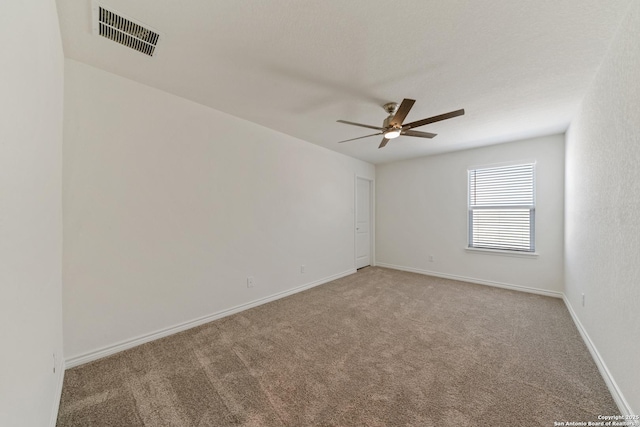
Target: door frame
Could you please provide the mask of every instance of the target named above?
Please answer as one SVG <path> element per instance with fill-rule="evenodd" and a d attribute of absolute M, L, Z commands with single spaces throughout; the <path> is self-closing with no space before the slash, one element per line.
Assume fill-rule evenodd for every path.
<path fill-rule="evenodd" d="M 369 225 L 370 247 L 370 266 L 376 266 L 375 245 L 375 179 L 355 174 L 354 177 L 354 205 L 353 209 L 354 215 L 353 229 L 354 243 L 354 250 L 353 263 L 354 269 L 357 269 L 357 230 L 356 232 L 358 213 L 357 204 L 358 192 L 358 179 L 369 181 Z"/>

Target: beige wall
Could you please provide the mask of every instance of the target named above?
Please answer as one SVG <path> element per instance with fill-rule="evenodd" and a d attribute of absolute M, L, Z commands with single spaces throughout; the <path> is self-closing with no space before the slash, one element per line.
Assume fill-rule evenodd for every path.
<path fill-rule="evenodd" d="M 64 168 L 64 306 L 65 354 L 68 360 L 85 360 L 127 342 L 253 301 L 354 270 L 354 187 L 356 174 L 374 178 L 373 166 L 186 100 L 71 60 L 66 60 Z M 247 289 L 247 276 L 255 276 L 255 287 Z"/>
<path fill-rule="evenodd" d="M 47 426 L 57 409 L 62 373 L 61 263 L 62 247 L 61 191 L 63 87 L 63 56 L 55 2 L 51 0 L 0 1 L 0 51 L 3 59 L 0 68 L 0 389 L 0 425 L 15 427 Z M 54 374 L 54 353 L 58 357 Z"/>
<path fill-rule="evenodd" d="M 568 300 L 614 380 L 614 396 L 627 412 L 640 413 L 640 215 L 640 112 L 640 43 L 640 2 L 634 1 L 614 40 L 567 134 L 566 153 L 566 269 L 566 292 Z M 582 294 L 586 296 L 582 307 Z"/>
<path fill-rule="evenodd" d="M 563 287 L 563 221 L 564 135 L 550 136 L 392 163 L 377 167 L 377 263 L 431 274 L 489 284 L 530 290 L 560 297 Z M 467 170 L 472 167 L 519 161 L 536 163 L 536 247 L 537 257 L 496 255 L 492 253 L 464 250 L 468 245 L 467 229 L 468 217 L 467 205 L 468 185 Z M 434 262 L 429 262 L 429 255 L 434 256 Z"/>

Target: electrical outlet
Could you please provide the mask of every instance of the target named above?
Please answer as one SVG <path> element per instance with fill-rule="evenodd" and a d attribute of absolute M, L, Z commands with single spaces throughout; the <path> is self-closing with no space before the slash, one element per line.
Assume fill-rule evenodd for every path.
<path fill-rule="evenodd" d="M 582 307 L 585 307 L 585 295 L 584 293 L 580 294 L 582 295 Z"/>
<path fill-rule="evenodd" d="M 435 260 L 434 256 L 433 255 L 429 255 L 428 258 L 429 262 L 434 262 Z"/>
<path fill-rule="evenodd" d="M 305 265 L 301 265 L 300 273 L 301 271 L 301 273 L 305 273 Z"/>
<path fill-rule="evenodd" d="M 249 276 L 248 278 L 247 276 L 247 288 L 253 288 L 255 284 L 255 280 L 253 276 Z"/>

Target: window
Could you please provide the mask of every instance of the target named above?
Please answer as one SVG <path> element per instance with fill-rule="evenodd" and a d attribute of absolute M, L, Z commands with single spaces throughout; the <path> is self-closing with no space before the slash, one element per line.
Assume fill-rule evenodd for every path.
<path fill-rule="evenodd" d="M 468 170 L 469 194 L 468 206 L 469 240 L 469 248 L 500 250 L 524 252 L 534 252 L 535 248 L 534 230 L 535 214 L 534 181 L 535 163 L 508 166 L 476 169 Z"/>

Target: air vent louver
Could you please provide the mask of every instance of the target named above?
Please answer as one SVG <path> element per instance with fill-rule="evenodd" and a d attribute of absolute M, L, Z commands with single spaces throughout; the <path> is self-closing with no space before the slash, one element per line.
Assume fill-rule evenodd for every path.
<path fill-rule="evenodd" d="M 98 5 L 97 10 L 98 26 L 97 33 L 111 40 L 150 56 L 154 54 L 160 35 L 156 32 L 152 30 L 114 13 Z"/>

